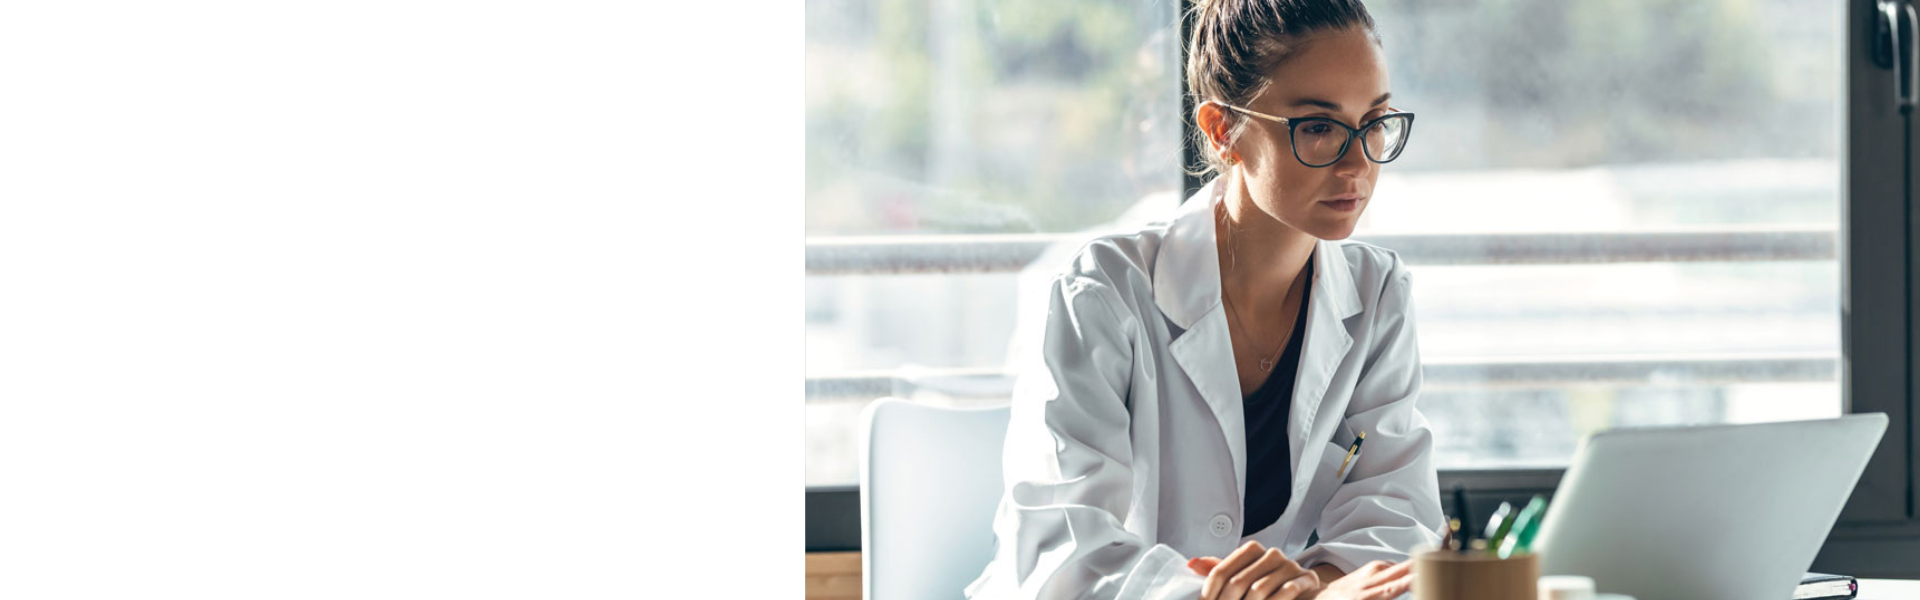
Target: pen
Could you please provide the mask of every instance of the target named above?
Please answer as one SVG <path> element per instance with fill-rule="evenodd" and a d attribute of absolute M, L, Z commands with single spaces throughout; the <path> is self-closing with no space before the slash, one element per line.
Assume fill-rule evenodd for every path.
<path fill-rule="evenodd" d="M 1469 513 L 1469 507 L 1466 496 L 1464 485 L 1457 482 L 1452 487 L 1454 507 L 1454 522 L 1462 524 L 1469 524 L 1473 522 Z M 1468 549 L 1471 532 L 1457 525 L 1457 549 L 1463 553 Z"/>
<path fill-rule="evenodd" d="M 1486 526 L 1477 537 L 1481 539 L 1488 539 L 1492 537 L 1498 529 L 1500 524 L 1504 521 L 1507 513 L 1511 511 L 1511 505 L 1503 501 L 1488 520 Z"/>
<path fill-rule="evenodd" d="M 1348 465 L 1355 455 L 1366 437 L 1366 433 L 1362 430 L 1351 446 L 1342 464 L 1336 473 L 1336 477 L 1345 477 L 1344 472 Z"/>
<path fill-rule="evenodd" d="M 1491 551 L 1497 551 L 1511 530 L 1519 513 L 1512 508 L 1511 503 L 1504 502 L 1497 508 L 1489 525 L 1487 536 L 1487 548 Z"/>
<path fill-rule="evenodd" d="M 1543 496 L 1536 495 L 1521 512 L 1513 531 L 1499 548 L 1498 553 L 1500 558 L 1507 558 L 1512 555 L 1529 552 L 1531 544 L 1540 529 L 1547 503 Z"/>

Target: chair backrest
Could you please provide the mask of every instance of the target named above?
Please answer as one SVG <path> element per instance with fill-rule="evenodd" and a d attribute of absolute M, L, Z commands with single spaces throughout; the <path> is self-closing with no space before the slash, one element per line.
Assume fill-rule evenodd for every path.
<path fill-rule="evenodd" d="M 995 543 L 992 522 L 1002 490 L 1001 455 L 1010 411 L 1005 406 L 979 409 L 947 408 L 885 398 L 870 404 L 863 413 L 860 452 L 863 596 L 865 600 L 958 599 L 991 559 Z"/>

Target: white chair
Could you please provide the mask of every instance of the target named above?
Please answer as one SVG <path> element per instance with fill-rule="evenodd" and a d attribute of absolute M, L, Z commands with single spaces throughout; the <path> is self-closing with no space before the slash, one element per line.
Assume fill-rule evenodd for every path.
<path fill-rule="evenodd" d="M 991 559 L 995 543 L 992 523 L 1002 489 L 1001 455 L 1010 412 L 1006 406 L 980 409 L 948 408 L 921 404 L 885 397 L 870 404 L 862 413 L 860 464 L 863 599 L 868 600 L 958 599 Z"/>

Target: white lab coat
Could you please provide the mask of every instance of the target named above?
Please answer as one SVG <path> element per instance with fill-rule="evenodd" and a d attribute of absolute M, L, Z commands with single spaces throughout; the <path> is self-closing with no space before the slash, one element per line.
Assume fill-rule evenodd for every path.
<path fill-rule="evenodd" d="M 1039 350 L 1019 367 L 1003 458 L 1005 487 L 994 523 L 998 549 L 984 573 L 966 590 L 971 598 L 1191 599 L 1204 581 L 1184 566 L 1189 557 L 1226 555 L 1248 539 L 1279 549 L 1305 567 L 1328 563 L 1349 572 L 1374 559 L 1403 561 L 1417 545 L 1437 543 L 1442 520 L 1428 423 L 1415 406 L 1421 381 L 1407 271 L 1394 252 L 1361 243 L 1318 241 L 1308 320 L 1287 431 L 1294 484 L 1289 506 L 1273 525 L 1242 538 L 1246 458 L 1242 397 L 1221 296 L 1213 217 L 1223 186 L 1217 179 L 1181 205 L 1174 218 L 1130 233 L 1103 236 L 1085 245 L 1053 281 Z M 1343 478 L 1335 476 L 1349 444 L 1363 430 L 1368 436 Z"/>

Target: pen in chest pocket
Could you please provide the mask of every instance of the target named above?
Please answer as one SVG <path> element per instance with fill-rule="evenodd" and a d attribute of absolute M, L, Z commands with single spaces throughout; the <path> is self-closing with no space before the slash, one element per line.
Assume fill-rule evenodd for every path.
<path fill-rule="evenodd" d="M 1355 440 L 1350 447 L 1345 458 L 1336 473 L 1336 477 L 1344 478 L 1346 468 L 1356 455 L 1367 434 L 1364 431 L 1359 433 Z"/>

